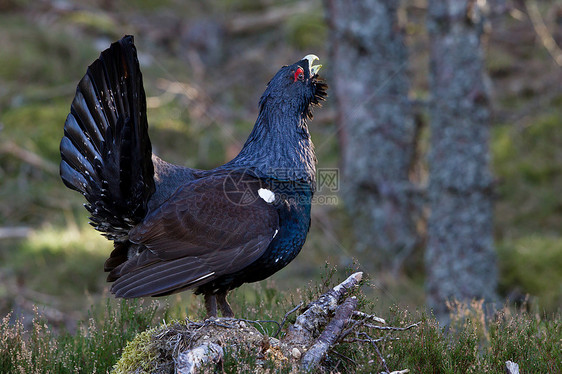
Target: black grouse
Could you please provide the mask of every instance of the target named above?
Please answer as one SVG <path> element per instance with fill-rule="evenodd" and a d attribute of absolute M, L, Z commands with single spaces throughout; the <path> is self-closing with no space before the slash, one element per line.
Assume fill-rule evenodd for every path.
<path fill-rule="evenodd" d="M 312 108 L 325 99 L 327 86 L 318 76 L 319 65 L 312 66 L 317 57 L 311 54 L 291 65 L 282 67 L 270 81 L 259 102 L 259 114 L 253 129 L 239 154 L 228 163 L 212 170 L 199 170 L 167 163 L 153 154 L 147 130 L 146 99 L 133 36 L 125 36 L 102 53 L 90 66 L 78 85 L 65 126 L 60 148 L 61 154 L 60 175 L 66 186 L 83 194 L 92 225 L 114 243 L 114 248 L 104 266 L 112 283 L 111 292 L 117 297 L 129 298 L 149 296 L 161 296 L 189 289 L 204 295 L 208 316 L 217 316 L 217 303 L 223 316 L 234 316 L 226 298 L 228 291 L 248 282 L 263 280 L 284 267 L 298 255 L 305 241 L 310 225 L 311 200 L 315 187 L 315 154 L 306 121 L 312 118 Z"/>

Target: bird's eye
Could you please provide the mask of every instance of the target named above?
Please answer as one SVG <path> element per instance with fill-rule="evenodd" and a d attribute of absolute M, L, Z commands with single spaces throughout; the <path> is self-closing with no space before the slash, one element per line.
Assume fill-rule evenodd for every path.
<path fill-rule="evenodd" d="M 304 71 L 302 67 L 300 67 L 295 71 L 294 76 L 294 82 L 296 82 L 298 80 L 304 80 Z"/>

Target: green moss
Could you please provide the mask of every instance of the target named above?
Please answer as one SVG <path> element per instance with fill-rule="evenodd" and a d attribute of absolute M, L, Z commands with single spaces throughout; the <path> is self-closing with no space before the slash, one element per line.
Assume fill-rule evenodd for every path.
<path fill-rule="evenodd" d="M 113 368 L 112 373 L 116 374 L 137 373 L 142 374 L 147 373 L 152 373 L 156 371 L 155 361 L 159 354 L 152 344 L 152 336 L 160 328 L 156 327 L 140 333 L 131 341 L 127 345 L 124 349 L 120 359 Z"/>

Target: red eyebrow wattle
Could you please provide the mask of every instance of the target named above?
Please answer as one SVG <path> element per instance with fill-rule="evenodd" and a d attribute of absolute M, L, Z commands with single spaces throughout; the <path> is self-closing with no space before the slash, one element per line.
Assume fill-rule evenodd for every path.
<path fill-rule="evenodd" d="M 304 74 L 304 71 L 302 67 L 300 67 L 295 71 L 294 76 L 294 81 L 295 83 L 298 79 L 298 77 L 300 74 Z"/>

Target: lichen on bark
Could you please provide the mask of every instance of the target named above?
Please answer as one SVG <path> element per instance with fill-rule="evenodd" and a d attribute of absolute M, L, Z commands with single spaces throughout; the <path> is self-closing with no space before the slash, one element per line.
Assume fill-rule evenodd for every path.
<path fill-rule="evenodd" d="M 465 301 L 475 298 L 491 301 L 496 299 L 497 272 L 493 242 L 493 180 L 490 168 L 489 138 L 490 128 L 489 92 L 484 67 L 481 39 L 481 19 L 475 2 L 464 0 L 429 1 L 427 28 L 430 36 L 430 82 L 431 98 L 429 107 L 431 139 L 429 158 L 430 181 L 428 191 L 430 209 L 427 246 L 425 257 L 427 280 L 427 303 L 442 318 L 447 312 L 445 301 L 454 298 Z"/>
<path fill-rule="evenodd" d="M 397 13 L 400 1 L 391 0 L 347 1 L 343 0 L 325 0 L 331 44 L 332 75 L 330 79 L 338 111 L 337 119 L 342 155 L 343 178 L 341 184 L 343 197 L 352 218 L 356 234 L 358 251 L 373 253 L 368 264 L 398 270 L 419 243 L 415 220 L 421 215 L 417 189 L 410 179 L 410 171 L 415 155 L 415 145 L 417 133 L 408 96 L 410 85 L 408 73 L 408 55 L 402 28 L 398 21 Z"/>

